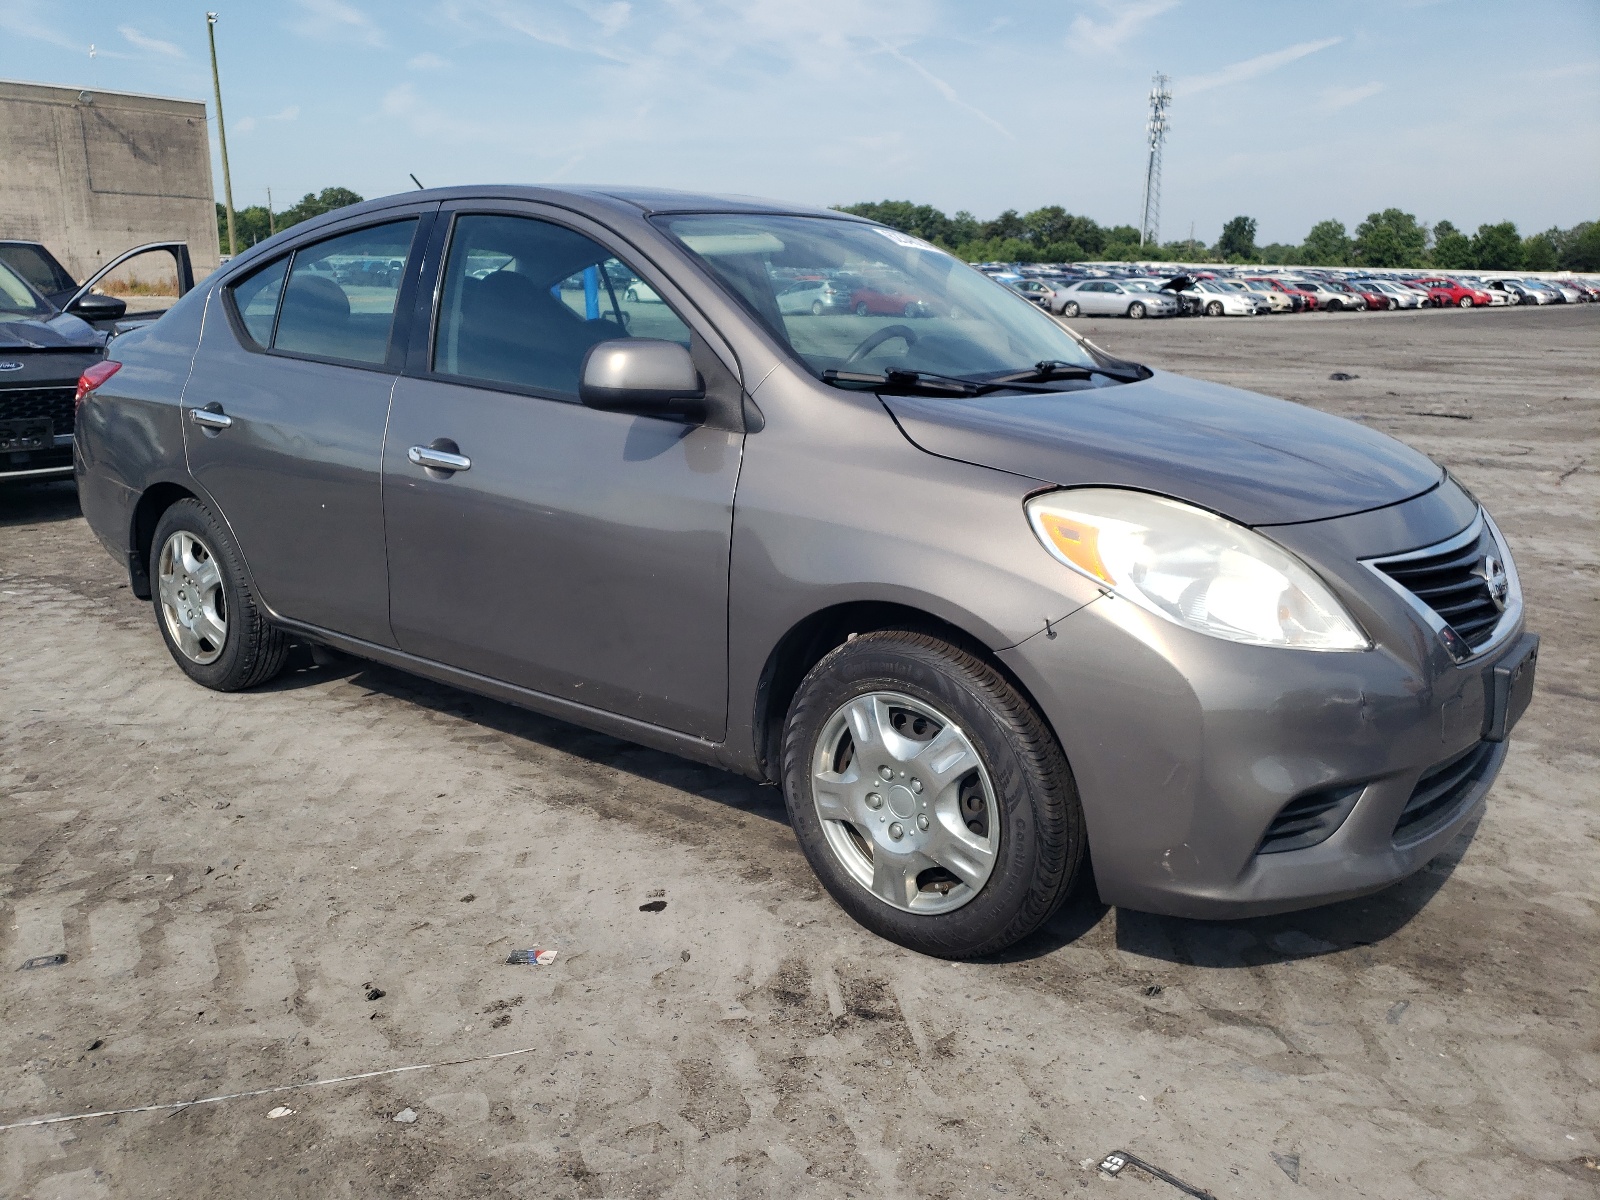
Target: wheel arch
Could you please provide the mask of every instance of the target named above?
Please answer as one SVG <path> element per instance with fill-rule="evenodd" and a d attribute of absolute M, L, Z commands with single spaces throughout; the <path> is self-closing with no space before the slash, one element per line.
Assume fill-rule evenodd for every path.
<path fill-rule="evenodd" d="M 152 595 L 152 587 L 149 575 L 149 563 L 155 532 L 163 514 L 174 504 L 184 499 L 200 499 L 193 490 L 172 481 L 161 481 L 148 486 L 136 502 L 130 521 L 128 552 L 130 579 L 130 589 L 137 598 L 148 601 Z"/>
<path fill-rule="evenodd" d="M 1025 685 L 986 642 L 950 620 L 908 603 L 878 600 L 858 600 L 833 604 L 796 621 L 774 644 L 760 673 L 755 694 L 752 729 L 757 778 L 781 785 L 781 749 L 785 719 L 799 685 L 809 671 L 832 650 L 859 634 L 902 628 L 935 636 L 977 657 L 1000 673 L 1027 701 L 1054 735 L 1045 712 Z"/>

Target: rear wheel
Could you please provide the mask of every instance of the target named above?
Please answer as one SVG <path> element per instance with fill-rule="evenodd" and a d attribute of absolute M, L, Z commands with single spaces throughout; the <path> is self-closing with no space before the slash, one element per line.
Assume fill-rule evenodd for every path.
<path fill-rule="evenodd" d="M 857 316 L 866 316 L 869 312 L 869 306 L 864 300 L 856 304 L 854 310 Z"/>
<path fill-rule="evenodd" d="M 969 958 L 997 953 L 1036 929 L 1061 905 L 1079 871 L 1085 844 L 1083 819 L 1070 769 L 1054 737 L 1031 706 L 992 665 L 937 637 L 907 629 L 861 634 L 825 656 L 801 682 L 785 725 L 783 784 L 791 823 L 815 874 L 843 909 L 869 930 L 915 951 L 947 958 Z"/>
<path fill-rule="evenodd" d="M 819 301 L 814 301 L 810 310 L 813 315 L 821 315 L 823 312 L 823 304 Z"/>
<path fill-rule="evenodd" d="M 1062 306 L 1061 315 L 1070 318 L 1077 318 L 1081 313 L 1080 305 L 1075 301 L 1068 301 Z"/>
<path fill-rule="evenodd" d="M 1130 304 L 1126 314 L 1129 318 L 1136 319 L 1143 319 L 1147 314 L 1147 310 L 1145 304 L 1137 300 Z"/>
<path fill-rule="evenodd" d="M 270 624 L 243 568 L 241 556 L 225 526 L 209 509 L 192 497 L 175 503 L 162 516 L 153 538 L 150 572 L 157 624 L 176 663 L 195 681 L 214 690 L 233 691 L 256 686 L 275 677 L 284 667 L 290 649 L 288 637 Z"/>

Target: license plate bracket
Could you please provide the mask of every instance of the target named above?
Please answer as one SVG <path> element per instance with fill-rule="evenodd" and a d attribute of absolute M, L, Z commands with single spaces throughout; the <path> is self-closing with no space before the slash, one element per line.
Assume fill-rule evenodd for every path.
<path fill-rule="evenodd" d="M 54 437 L 53 420 L 46 418 L 19 418 L 0 420 L 0 452 L 27 452 L 54 448 Z"/>
<path fill-rule="evenodd" d="M 1524 633 L 1511 653 L 1485 672 L 1485 722 L 1483 736 L 1488 741 L 1503 741 L 1526 710 L 1532 698 L 1540 639 L 1536 634 Z"/>

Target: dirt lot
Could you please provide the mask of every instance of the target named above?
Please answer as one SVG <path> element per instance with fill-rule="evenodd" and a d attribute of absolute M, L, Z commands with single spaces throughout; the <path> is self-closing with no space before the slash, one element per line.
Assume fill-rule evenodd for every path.
<path fill-rule="evenodd" d="M 1171 369 L 1288 396 L 1395 433 L 1446 463 L 1494 510 L 1516 548 L 1534 629 L 1545 634 L 1540 689 L 1479 827 L 1414 879 L 1372 898 L 1292 916 L 1219 924 L 1153 918 L 1080 900 L 1003 962 L 954 965 L 901 952 L 856 928 L 812 882 L 772 790 L 380 668 L 305 668 L 260 693 L 220 697 L 189 684 L 79 516 L 70 484 L 0 489 L 0 916 L 0 1122 L 145 1105 L 531 1048 L 531 1053 L 184 1108 L 0 1132 L 0 1195 L 16 1197 L 180 1196 L 1165 1197 L 1167 1185 L 1092 1169 L 1107 1151 L 1124 1148 L 1224 1197 L 1594 1197 L 1600 1190 L 1600 661 L 1600 307 L 1581 309 L 1079 324 L 1108 349 Z M 505 966 L 510 951 L 539 945 L 560 951 L 550 966 Z M 64 951 L 66 965 L 19 972 L 25 958 Z"/>

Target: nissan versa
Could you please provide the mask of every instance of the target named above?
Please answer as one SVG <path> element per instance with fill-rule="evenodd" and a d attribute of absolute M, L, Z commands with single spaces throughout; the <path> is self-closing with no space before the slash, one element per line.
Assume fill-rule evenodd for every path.
<path fill-rule="evenodd" d="M 75 462 L 85 514 L 153 611 L 175 661 L 198 684 L 225 691 L 261 684 L 282 670 L 291 641 L 331 647 L 781 785 L 797 839 L 825 887 L 860 923 L 903 946 L 954 958 L 995 953 L 1046 921 L 1090 862 L 1103 901 L 1159 913 L 1221 918 L 1288 910 L 1372 892 L 1417 870 L 1471 822 L 1506 756 L 1506 736 L 1531 697 L 1536 651 L 1506 541 L 1479 503 L 1430 460 L 1380 433 L 1294 404 L 1148 369 L 1105 354 L 1014 293 L 919 239 L 836 212 L 656 191 L 484 187 L 422 192 L 366 203 L 294 227 L 229 262 L 152 325 L 118 338 L 80 383 Z M 914 317 L 779 302 L 801 280 L 918 297 Z"/>

